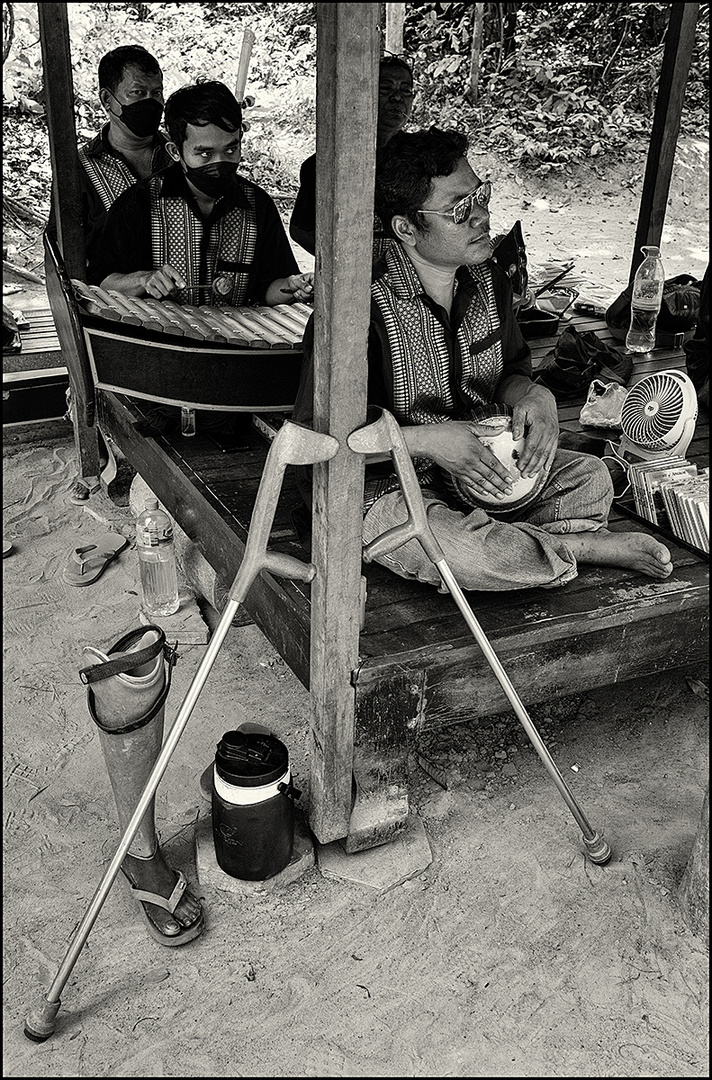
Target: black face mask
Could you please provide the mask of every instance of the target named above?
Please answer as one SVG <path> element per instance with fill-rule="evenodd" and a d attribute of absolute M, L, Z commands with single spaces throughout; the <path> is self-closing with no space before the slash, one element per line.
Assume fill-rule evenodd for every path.
<path fill-rule="evenodd" d="M 122 111 L 119 117 L 129 130 L 138 137 L 143 138 L 155 136 L 159 128 L 163 113 L 163 105 L 154 98 L 145 98 L 127 105 L 120 102 Z"/>
<path fill-rule="evenodd" d="M 219 162 L 212 164 L 208 164 L 197 168 L 185 167 L 185 174 L 188 180 L 202 193 L 210 198 L 217 199 L 226 194 L 237 171 L 238 163 L 228 162 Z"/>

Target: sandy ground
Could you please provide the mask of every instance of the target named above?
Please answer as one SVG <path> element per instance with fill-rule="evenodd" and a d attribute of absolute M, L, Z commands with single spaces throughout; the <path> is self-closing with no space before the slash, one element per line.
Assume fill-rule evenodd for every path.
<path fill-rule="evenodd" d="M 615 850 L 611 863 L 602 869 L 583 859 L 580 832 L 510 712 L 480 727 L 460 724 L 429 737 L 420 749 L 440 767 L 447 791 L 412 762 L 412 803 L 424 827 L 433 859 L 424 871 L 386 892 L 325 877 L 316 865 L 295 883 L 268 894 L 241 896 L 201 884 L 196 872 L 194 832 L 202 805 L 197 780 L 223 732 L 248 719 L 269 724 L 285 742 L 307 803 L 309 696 L 253 625 L 232 628 L 158 793 L 158 826 L 172 865 L 184 869 L 206 908 L 206 932 L 183 950 L 167 950 L 150 940 L 122 882 L 113 888 L 63 994 L 55 1036 L 40 1046 L 24 1039 L 23 1018 L 47 989 L 118 841 L 111 791 L 77 671 L 85 643 L 105 648 L 138 623 L 138 569 L 135 548 L 127 548 L 94 586 L 81 590 L 63 585 L 61 572 L 68 549 L 102 531 L 96 514 L 131 534 L 128 514 L 97 498 L 88 509 L 68 502 L 75 470 L 69 425 L 51 424 L 4 433 L 3 535 L 15 544 L 4 564 L 4 1076 L 708 1076 L 708 952 L 682 919 L 676 892 L 697 829 L 708 772 L 708 671 L 698 667 L 541 705 L 530 711 L 578 799 Z M 637 199 L 621 174 L 548 183 L 526 180 L 503 189 L 502 222 L 521 216 L 533 259 L 578 257 L 577 270 L 612 291 L 626 282 Z M 703 144 L 683 147 L 674 181 L 663 252 L 668 275 L 686 270 L 701 275 L 708 259 L 706 150 Z M 166 712 L 172 722 L 206 647 L 183 646 Z M 28 291 L 11 299 L 21 307 Z"/>
<path fill-rule="evenodd" d="M 36 434 L 5 445 L 4 532 L 16 549 L 4 562 L 5 1076 L 705 1076 L 708 954 L 681 918 L 676 892 L 697 828 L 707 774 L 707 672 L 698 668 L 556 701 L 530 711 L 587 814 L 615 849 L 612 863 L 601 869 L 583 859 L 580 833 L 511 713 L 481 728 L 461 724 L 429 737 L 420 749 L 443 770 L 447 791 L 413 764 L 413 804 L 425 827 L 433 861 L 421 874 L 386 892 L 325 878 L 316 867 L 274 894 L 241 897 L 201 885 L 196 875 L 192 834 L 201 805 L 198 778 L 223 732 L 248 718 L 271 725 L 288 745 L 298 785 L 308 798 L 308 695 L 253 625 L 232 628 L 159 791 L 157 823 L 173 864 L 185 870 L 205 903 L 207 927 L 202 938 L 178 951 L 150 941 L 121 881 L 114 887 L 63 994 L 55 1036 L 40 1046 L 24 1039 L 23 1017 L 50 985 L 72 933 L 117 845 L 117 832 L 109 783 L 77 673 L 84 643 L 105 647 L 137 623 L 138 558 L 132 546 L 88 589 L 69 588 L 60 579 L 65 552 L 101 529 L 92 513 L 67 501 L 73 474 L 71 439 Z M 204 645 L 182 647 L 166 718 L 172 721 L 203 653 Z M 129 531 L 128 513 L 97 502 L 94 511 Z"/>

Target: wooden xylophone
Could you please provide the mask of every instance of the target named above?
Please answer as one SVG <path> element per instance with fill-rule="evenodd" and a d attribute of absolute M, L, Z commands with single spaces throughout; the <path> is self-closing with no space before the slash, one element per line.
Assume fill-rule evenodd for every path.
<path fill-rule="evenodd" d="M 230 345 L 238 349 L 253 349 L 296 350 L 301 349 L 305 327 L 313 311 L 312 307 L 299 303 L 278 305 L 274 307 L 232 307 L 228 305 L 200 306 L 182 305 L 170 300 L 143 299 L 126 296 L 115 290 L 105 290 L 73 279 L 72 284 L 81 310 L 106 322 L 189 340 Z"/>

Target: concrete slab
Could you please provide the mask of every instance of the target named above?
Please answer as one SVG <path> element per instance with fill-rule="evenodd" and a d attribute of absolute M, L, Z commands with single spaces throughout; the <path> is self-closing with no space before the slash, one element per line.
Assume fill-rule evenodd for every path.
<path fill-rule="evenodd" d="M 217 863 L 213 838 L 211 813 L 201 812 L 195 831 L 196 853 L 196 868 L 199 881 L 203 888 L 215 888 L 232 893 L 238 896 L 259 895 L 276 891 L 292 883 L 308 871 L 315 863 L 314 845 L 311 834 L 298 809 L 295 813 L 295 823 L 293 853 L 290 862 L 284 870 L 270 878 L 262 881 L 250 881 L 239 879 L 225 873 Z"/>
<path fill-rule="evenodd" d="M 210 638 L 210 631 L 202 616 L 194 594 L 190 588 L 179 579 L 179 594 L 180 606 L 178 611 L 171 616 L 149 617 L 140 607 L 138 613 L 139 622 L 144 625 L 151 624 L 160 626 L 165 632 L 167 640 L 171 643 L 175 642 L 179 644 L 207 644 Z"/>
<path fill-rule="evenodd" d="M 418 815 L 411 813 L 408 818 L 407 827 L 397 839 L 380 847 L 347 855 L 340 840 L 324 845 L 317 844 L 317 860 L 319 869 L 325 877 L 349 883 L 363 885 L 384 893 L 425 870 L 432 861 L 432 854 L 423 823 Z"/>

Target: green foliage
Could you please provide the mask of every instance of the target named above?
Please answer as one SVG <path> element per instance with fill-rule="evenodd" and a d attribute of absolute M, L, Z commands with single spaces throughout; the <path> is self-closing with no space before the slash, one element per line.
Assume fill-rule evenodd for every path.
<path fill-rule="evenodd" d="M 619 158 L 649 134 L 669 7 L 667 3 L 550 3 L 486 4 L 479 74 L 480 99 L 473 105 L 470 96 L 470 62 L 475 7 L 470 3 L 416 2 L 406 6 L 405 51 L 414 64 L 417 90 L 412 119 L 414 125 L 466 126 L 484 149 L 507 154 L 510 162 L 545 172 L 614 152 Z M 100 56 L 120 44 L 141 43 L 155 55 L 163 67 L 166 94 L 197 78 L 217 78 L 234 87 L 243 32 L 249 26 L 256 34 L 246 90 L 257 102 L 246 114 L 250 128 L 244 142 L 243 170 L 285 205 L 296 195 L 300 163 L 314 150 L 316 24 L 314 3 L 74 3 L 68 5 L 78 135 L 81 140 L 91 137 L 106 120 L 99 104 L 96 74 Z M 48 205 L 51 179 L 44 116 L 44 95 L 36 4 L 14 3 L 11 46 L 3 75 L 5 174 L 9 194 L 32 193 L 38 203 Z M 709 60 L 709 3 L 700 5 L 696 47 L 687 87 L 681 133 L 708 138 Z M 507 43 L 498 13 L 516 9 L 516 35 Z"/>
<path fill-rule="evenodd" d="M 488 150 L 507 152 L 519 163 L 543 172 L 610 152 L 624 153 L 632 141 L 649 134 L 663 50 L 669 3 L 519 3 L 515 5 L 486 4 L 479 70 L 479 99 L 474 107 L 470 99 L 470 59 L 474 21 L 473 4 L 419 2 L 406 7 L 405 50 L 413 57 L 420 92 L 413 118 L 418 123 L 455 124 L 465 122 Z M 709 55 L 709 4 L 701 4 L 695 51 L 688 81 L 681 133 L 708 137 Z M 504 48 L 498 11 L 507 6 L 517 8 L 516 34 L 511 52 Z"/>

